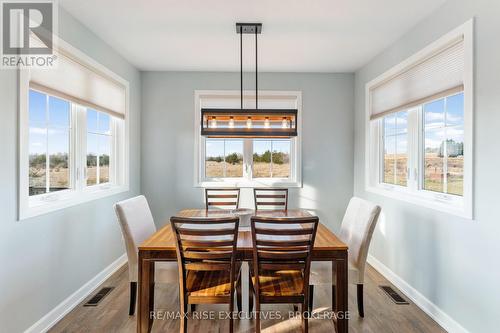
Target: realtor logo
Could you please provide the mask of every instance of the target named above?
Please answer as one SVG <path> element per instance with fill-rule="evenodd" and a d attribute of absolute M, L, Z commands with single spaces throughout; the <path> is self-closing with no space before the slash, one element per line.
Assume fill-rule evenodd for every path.
<path fill-rule="evenodd" d="M 46 67 L 53 67 L 55 58 L 54 51 L 54 35 L 56 24 L 56 18 L 55 13 L 56 5 L 53 1 L 47 0 L 33 1 L 14 1 L 1 1 L 2 32 L 1 37 L 2 56 L 1 63 L 1 68 Z"/>

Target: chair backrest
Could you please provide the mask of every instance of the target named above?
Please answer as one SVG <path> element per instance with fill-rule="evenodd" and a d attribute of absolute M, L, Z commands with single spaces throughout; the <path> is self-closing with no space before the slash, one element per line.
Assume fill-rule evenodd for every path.
<path fill-rule="evenodd" d="M 288 188 L 254 188 L 254 196 L 255 208 L 256 210 L 271 209 L 287 210 L 288 206 Z"/>
<path fill-rule="evenodd" d="M 186 275 L 188 270 L 201 271 L 230 271 L 230 276 L 231 290 L 234 290 L 236 249 L 238 235 L 239 217 L 211 218 L 193 218 L 171 217 L 171 225 L 176 238 L 176 245 L 177 259 L 179 270 L 179 281 L 183 292 L 186 286 Z"/>
<path fill-rule="evenodd" d="M 371 202 L 354 196 L 350 201 L 342 222 L 339 238 L 349 246 L 349 261 L 359 272 L 359 283 L 363 282 L 365 266 L 370 243 L 381 209 L 381 207 Z"/>
<path fill-rule="evenodd" d="M 256 284 L 255 290 L 259 290 L 259 275 L 262 270 L 278 271 L 281 270 L 300 270 L 304 276 L 303 291 L 304 296 L 307 291 L 309 281 L 311 257 L 318 224 L 319 220 L 318 217 L 294 218 L 283 218 L 259 217 L 255 216 L 251 218 L 251 224 L 253 248 L 253 268 Z"/>
<path fill-rule="evenodd" d="M 238 188 L 230 189 L 232 188 L 205 188 L 205 201 L 207 210 L 212 208 L 227 209 L 237 209 L 239 206 L 240 189 Z"/>
<path fill-rule="evenodd" d="M 121 228 L 126 248 L 128 259 L 130 281 L 137 282 L 138 260 L 138 246 L 149 237 L 156 232 L 156 227 L 146 198 L 142 195 L 119 202 L 114 205 L 115 212 Z"/>

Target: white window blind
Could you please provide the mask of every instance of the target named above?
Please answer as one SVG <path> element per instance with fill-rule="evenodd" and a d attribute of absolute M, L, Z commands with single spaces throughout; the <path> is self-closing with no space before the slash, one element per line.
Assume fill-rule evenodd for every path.
<path fill-rule="evenodd" d="M 80 60 L 67 54 L 61 48 L 57 53 L 57 66 L 54 68 L 32 68 L 30 71 L 30 88 L 48 93 L 109 114 L 115 117 L 124 118 L 126 107 L 126 90 L 125 86 L 101 72 Z"/>
<path fill-rule="evenodd" d="M 421 104 L 429 100 L 445 96 L 463 90 L 465 60 L 464 45 L 463 36 L 439 50 L 431 54 L 423 60 L 398 73 L 370 89 L 371 114 L 369 118 L 374 119 Z"/>

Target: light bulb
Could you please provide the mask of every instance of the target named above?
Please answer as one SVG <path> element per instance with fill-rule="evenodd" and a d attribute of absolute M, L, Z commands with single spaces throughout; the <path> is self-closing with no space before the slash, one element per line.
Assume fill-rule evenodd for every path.
<path fill-rule="evenodd" d="M 265 128 L 269 128 L 270 126 L 270 124 L 269 117 L 266 117 L 264 122 L 264 126 Z"/>
<path fill-rule="evenodd" d="M 286 118 L 287 117 L 283 117 L 282 124 L 282 128 L 288 128 L 288 122 Z"/>
<path fill-rule="evenodd" d="M 229 122 L 229 128 L 234 128 L 234 117 L 231 116 Z"/>
<path fill-rule="evenodd" d="M 246 121 L 247 128 L 252 128 L 252 121 L 251 117 L 248 117 L 247 122 Z"/>
<path fill-rule="evenodd" d="M 217 123 L 215 115 L 214 118 L 213 116 L 210 122 L 210 126 L 211 128 L 215 128 L 217 127 Z"/>

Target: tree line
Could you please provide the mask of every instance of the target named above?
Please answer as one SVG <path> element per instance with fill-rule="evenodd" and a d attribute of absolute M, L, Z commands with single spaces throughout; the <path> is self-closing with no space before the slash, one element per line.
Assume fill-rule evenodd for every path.
<path fill-rule="evenodd" d="M 57 153 L 49 155 L 49 168 L 68 168 L 68 153 Z M 30 154 L 29 159 L 30 167 L 35 168 L 45 168 L 46 164 L 46 154 Z M 94 154 L 87 154 L 87 166 L 92 167 L 97 166 L 97 156 Z M 99 156 L 99 165 L 109 165 L 109 155 L 105 154 Z"/>
<path fill-rule="evenodd" d="M 280 164 L 289 163 L 289 154 L 281 152 L 268 150 L 261 154 L 255 153 L 253 155 L 253 162 L 260 162 L 271 163 L 271 159 L 274 164 Z M 243 162 L 243 155 L 235 152 L 226 156 L 226 163 L 234 164 L 238 164 Z M 224 161 L 224 156 L 211 156 L 206 159 L 208 161 L 212 161 L 220 163 Z"/>

